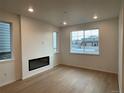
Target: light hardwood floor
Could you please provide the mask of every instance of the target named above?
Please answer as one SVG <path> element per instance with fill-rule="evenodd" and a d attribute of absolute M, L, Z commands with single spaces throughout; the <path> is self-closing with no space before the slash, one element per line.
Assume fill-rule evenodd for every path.
<path fill-rule="evenodd" d="M 60 65 L 62 66 L 58 66 L 52 69 L 42 73 L 38 75 L 25 80 L 16 81 L 16 82 L 6 86 L 0 88 L 0 93 L 116 93 L 117 90 L 118 92 L 118 88 L 117 75 L 108 73 L 106 73 L 98 71 L 83 69 L 71 67 L 65 66 Z"/>

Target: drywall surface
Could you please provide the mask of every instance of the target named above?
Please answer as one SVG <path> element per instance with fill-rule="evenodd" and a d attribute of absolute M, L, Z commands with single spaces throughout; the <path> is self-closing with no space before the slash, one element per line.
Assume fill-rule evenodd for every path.
<path fill-rule="evenodd" d="M 69 26 L 61 28 L 61 34 L 62 32 L 61 41 L 61 48 L 62 58 L 62 62 L 61 64 L 69 65 L 74 66 L 86 68 L 98 70 L 107 72 L 116 73 L 117 73 L 118 65 L 118 18 L 111 18 L 113 19 L 109 19 L 97 22 L 88 23 L 79 25 Z M 100 44 L 100 55 L 90 55 L 76 54 L 70 53 L 70 32 L 72 31 L 76 31 L 84 29 L 92 29 L 94 28 L 98 28 L 99 30 L 100 36 L 99 40 Z"/>
<path fill-rule="evenodd" d="M 118 40 L 119 44 L 119 52 L 118 56 L 119 54 L 118 65 L 118 75 L 119 85 L 120 93 L 124 93 L 124 48 L 123 50 L 124 46 L 124 42 L 123 44 L 124 40 L 123 42 L 124 36 L 124 17 L 123 19 L 124 13 L 123 6 L 122 6 L 120 11 L 119 20 L 119 42 Z"/>
<path fill-rule="evenodd" d="M 0 21 L 7 22 L 13 23 L 12 24 L 12 45 L 13 59 L 11 59 L 8 61 L 6 60 L 1 62 L 0 60 L 0 86 L 2 86 L 15 81 L 21 79 L 21 50 L 20 35 L 19 20 L 19 16 L 16 15 L 11 13 L 6 12 L 1 10 L 0 13 Z"/>
<path fill-rule="evenodd" d="M 52 35 L 53 31 L 59 31 L 59 29 L 58 28 L 54 26 L 38 20 L 22 16 L 21 17 L 21 34 L 22 50 L 22 78 L 24 79 L 34 75 L 40 73 L 53 67 L 57 65 L 59 60 L 59 53 L 57 54 L 54 53 L 54 50 L 52 46 L 53 46 L 52 41 Z M 50 56 L 50 65 L 44 67 L 31 71 L 29 71 L 29 69 L 28 60 L 38 58 L 44 57 L 46 56 Z"/>

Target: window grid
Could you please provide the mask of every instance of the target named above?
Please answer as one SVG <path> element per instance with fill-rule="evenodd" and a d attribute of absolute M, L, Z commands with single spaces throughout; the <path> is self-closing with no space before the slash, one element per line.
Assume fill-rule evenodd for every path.
<path fill-rule="evenodd" d="M 89 30 L 75 31 L 71 32 L 71 48 L 70 52 L 73 53 L 89 54 L 99 54 L 99 29 L 93 29 Z"/>

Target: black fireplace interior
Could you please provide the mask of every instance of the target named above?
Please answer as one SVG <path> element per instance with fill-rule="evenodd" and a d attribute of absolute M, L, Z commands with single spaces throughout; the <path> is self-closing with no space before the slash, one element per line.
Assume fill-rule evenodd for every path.
<path fill-rule="evenodd" d="M 29 71 L 39 68 L 49 65 L 49 56 L 45 57 L 34 59 L 29 60 Z"/>

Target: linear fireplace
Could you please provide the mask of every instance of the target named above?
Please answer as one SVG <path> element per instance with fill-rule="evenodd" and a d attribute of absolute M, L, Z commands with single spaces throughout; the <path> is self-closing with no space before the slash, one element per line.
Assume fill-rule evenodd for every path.
<path fill-rule="evenodd" d="M 43 67 L 49 65 L 49 56 L 45 57 L 34 59 L 29 60 L 29 71 L 40 68 L 41 67 Z"/>

